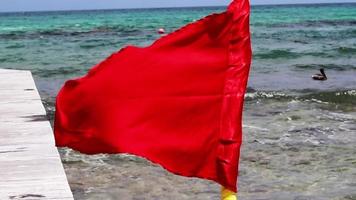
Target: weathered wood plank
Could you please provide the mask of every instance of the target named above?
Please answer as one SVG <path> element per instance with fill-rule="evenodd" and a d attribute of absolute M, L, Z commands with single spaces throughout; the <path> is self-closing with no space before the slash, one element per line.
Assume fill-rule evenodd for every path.
<path fill-rule="evenodd" d="M 64 199 L 68 200 L 73 199 L 59 155 L 54 142 L 53 133 L 49 122 L 46 118 L 46 113 L 34 82 L 31 73 L 27 71 L 8 70 L 0 69 L 0 199 Z"/>

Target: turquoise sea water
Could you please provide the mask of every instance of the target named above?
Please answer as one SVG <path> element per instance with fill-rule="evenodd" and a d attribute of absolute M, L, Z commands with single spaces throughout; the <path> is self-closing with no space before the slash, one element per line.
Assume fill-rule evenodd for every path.
<path fill-rule="evenodd" d="M 356 4 L 324 4 L 322 5 L 302 5 L 256 6 L 252 7 L 251 26 L 254 57 L 244 114 L 244 142 L 242 153 L 239 187 L 242 199 L 314 199 L 356 199 L 356 23 Z M 126 45 L 131 44 L 142 46 L 148 45 L 158 38 L 157 29 L 162 27 L 170 32 L 213 12 L 222 12 L 224 7 L 201 7 L 197 8 L 185 8 L 81 11 L 0 13 L 0 68 L 21 69 L 31 70 L 51 119 L 53 119 L 55 95 L 65 80 L 83 75 L 94 65 Z M 211 182 L 174 176 L 144 160 L 125 155 L 111 156 L 104 155 L 92 156 L 85 156 L 67 149 L 62 149 L 61 154 L 72 189 L 76 199 L 217 199 L 218 187 Z M 329 79 L 323 82 L 313 81 L 310 76 L 317 73 L 319 68 L 324 68 Z"/>

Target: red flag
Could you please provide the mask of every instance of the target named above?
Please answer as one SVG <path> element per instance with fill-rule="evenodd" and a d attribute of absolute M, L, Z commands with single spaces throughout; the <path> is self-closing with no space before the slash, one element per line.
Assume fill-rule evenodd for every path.
<path fill-rule="evenodd" d="M 251 54 L 249 24 L 249 0 L 235 0 L 224 13 L 213 14 L 186 26 L 156 41 L 150 46 L 144 48 L 131 46 L 126 47 L 115 53 L 89 71 L 87 75 L 79 79 L 67 81 L 57 96 L 55 122 L 55 138 L 57 147 L 69 147 L 86 154 L 107 153 L 128 153 L 143 157 L 159 164 L 171 172 L 188 177 L 198 177 L 216 181 L 232 191 L 236 191 L 239 154 L 242 136 L 242 109 L 251 60 Z"/>

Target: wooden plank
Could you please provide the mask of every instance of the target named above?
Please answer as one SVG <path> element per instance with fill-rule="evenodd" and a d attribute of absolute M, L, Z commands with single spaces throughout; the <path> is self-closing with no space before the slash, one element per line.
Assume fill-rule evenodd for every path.
<path fill-rule="evenodd" d="M 40 199 L 62 199 L 69 200 L 73 198 L 60 158 L 59 154 L 55 146 L 52 129 L 49 122 L 46 117 L 46 113 L 31 74 L 29 71 L 8 70 L 0 69 L 0 199 Z"/>

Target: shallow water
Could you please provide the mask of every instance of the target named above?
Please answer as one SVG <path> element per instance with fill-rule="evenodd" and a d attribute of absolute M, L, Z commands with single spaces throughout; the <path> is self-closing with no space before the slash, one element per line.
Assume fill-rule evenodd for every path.
<path fill-rule="evenodd" d="M 280 92 L 249 92 L 246 96 L 244 115 L 244 140 L 240 165 L 239 187 L 241 199 L 278 199 L 282 200 L 295 199 L 318 199 L 322 200 L 331 199 L 355 199 L 356 173 L 356 90 L 339 92 L 308 92 L 302 95 L 298 94 L 290 95 Z M 112 199 L 162 199 L 218 199 L 218 186 L 212 182 L 175 176 L 165 171 L 161 168 L 145 160 L 128 155 L 107 155 L 85 156 L 67 149 L 62 149 L 61 154 L 72 188 L 77 199 L 95 199 L 99 198 Z"/>
<path fill-rule="evenodd" d="M 241 199 L 252 200 L 261 199 L 290 200 L 345 200 L 356 199 L 356 4 L 332 4 L 328 5 L 272 6 L 256 6 L 252 8 L 251 22 L 254 57 L 244 112 L 244 140 L 240 165 L 239 187 Z M 34 76 L 50 118 L 53 121 L 55 95 L 65 80 L 84 75 L 90 67 L 127 44 L 147 45 L 160 36 L 155 31 L 161 27 L 171 31 L 210 13 L 223 11 L 222 7 L 205 8 L 152 9 L 130 10 L 22 13 L 10 13 L 0 14 L 0 68 L 6 68 L 31 70 Z M 86 156 L 65 148 L 60 151 L 70 185 L 76 199 L 205 199 L 218 199 L 219 186 L 209 181 L 181 177 L 170 174 L 161 168 L 143 159 L 127 155 L 106 155 Z M 321 67 L 325 68 L 328 78 L 325 82 L 313 81 L 310 77 Z"/>

